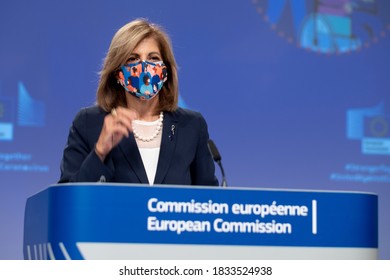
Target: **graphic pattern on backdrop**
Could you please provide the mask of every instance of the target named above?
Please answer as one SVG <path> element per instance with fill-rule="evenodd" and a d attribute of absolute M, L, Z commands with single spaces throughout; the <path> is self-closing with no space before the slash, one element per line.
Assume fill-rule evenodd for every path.
<path fill-rule="evenodd" d="M 374 43 L 378 42 L 379 38 L 385 37 L 390 29 L 390 15 L 386 15 L 386 11 L 385 7 L 388 1 L 374 0 L 324 0 L 320 1 L 316 0 L 254 0 L 253 2 L 257 8 L 257 12 L 262 15 L 263 19 L 271 25 L 271 28 L 277 32 L 279 36 L 284 37 L 291 43 L 295 43 L 299 47 L 312 51 L 329 54 L 339 54 L 352 52 L 369 47 Z"/>

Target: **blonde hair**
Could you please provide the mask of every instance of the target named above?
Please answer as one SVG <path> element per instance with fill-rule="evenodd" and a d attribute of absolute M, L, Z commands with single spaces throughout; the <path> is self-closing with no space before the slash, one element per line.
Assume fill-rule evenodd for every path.
<path fill-rule="evenodd" d="M 126 24 L 117 31 L 112 40 L 107 54 L 104 60 L 97 91 L 97 104 L 107 112 L 111 111 L 114 108 L 120 106 L 127 107 L 126 93 L 122 86 L 117 83 L 116 73 L 121 65 L 125 64 L 133 51 L 141 41 L 147 38 L 153 38 L 157 41 L 163 61 L 167 67 L 167 79 L 159 94 L 159 106 L 158 110 L 163 111 L 173 111 L 177 108 L 178 100 L 178 84 L 177 67 L 172 48 L 171 42 L 166 32 L 159 26 L 144 19 L 137 19 Z"/>

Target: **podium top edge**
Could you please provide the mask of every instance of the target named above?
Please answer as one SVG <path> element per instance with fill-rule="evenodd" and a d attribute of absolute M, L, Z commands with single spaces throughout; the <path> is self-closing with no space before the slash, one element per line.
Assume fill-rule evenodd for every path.
<path fill-rule="evenodd" d="M 47 187 L 50 188 L 62 187 L 71 186 L 76 186 L 107 187 L 121 187 L 126 188 L 130 187 L 137 188 L 175 188 L 198 189 L 205 189 L 229 191 L 245 190 L 258 191 L 292 192 L 300 192 L 323 193 L 337 193 L 358 194 L 362 194 L 378 196 L 378 194 L 371 192 L 366 191 L 348 190 L 327 190 L 305 189 L 301 189 L 293 188 L 295 189 L 283 188 L 271 188 L 249 187 L 243 187 L 231 186 L 227 187 L 215 186 L 207 186 L 185 185 L 154 185 L 144 184 L 122 183 L 103 183 L 80 182 L 76 183 L 70 183 L 52 184 Z"/>

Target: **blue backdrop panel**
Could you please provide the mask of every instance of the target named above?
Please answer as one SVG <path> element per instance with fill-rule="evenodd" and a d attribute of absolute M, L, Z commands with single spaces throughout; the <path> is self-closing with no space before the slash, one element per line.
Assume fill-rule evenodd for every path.
<path fill-rule="evenodd" d="M 59 165 L 71 121 L 79 109 L 94 103 L 99 71 L 112 36 L 119 27 L 136 17 L 145 17 L 164 26 L 171 36 L 179 68 L 181 103 L 192 109 L 201 111 L 208 121 L 210 134 L 222 154 L 229 185 L 248 187 L 348 190 L 376 192 L 379 198 L 379 249 L 381 258 L 390 259 L 390 206 L 387 202 L 390 198 L 390 38 L 390 0 L 325 0 L 320 2 L 309 0 L 163 1 L 151 0 L 147 3 L 132 0 L 98 1 L 2 1 L 0 5 L 0 194 L 0 259 L 22 259 L 23 212 L 28 197 L 59 179 Z"/>

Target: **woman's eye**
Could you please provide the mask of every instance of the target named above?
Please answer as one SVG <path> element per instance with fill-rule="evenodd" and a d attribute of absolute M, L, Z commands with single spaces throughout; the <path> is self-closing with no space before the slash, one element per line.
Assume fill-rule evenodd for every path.
<path fill-rule="evenodd" d="M 139 61 L 139 58 L 137 57 L 130 57 L 127 61 L 127 63 L 134 63 Z"/>
<path fill-rule="evenodd" d="M 148 59 L 150 61 L 160 61 L 161 59 L 161 58 L 157 56 L 153 56 Z"/>

